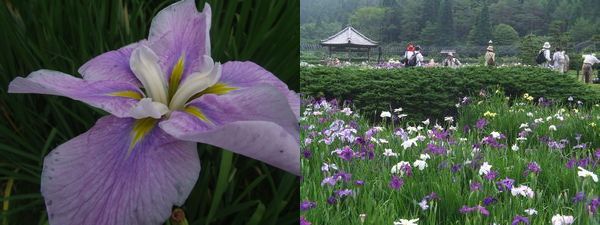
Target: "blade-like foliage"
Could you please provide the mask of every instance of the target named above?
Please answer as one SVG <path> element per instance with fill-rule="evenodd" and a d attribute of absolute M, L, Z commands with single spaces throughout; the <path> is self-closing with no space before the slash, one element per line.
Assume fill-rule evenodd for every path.
<path fill-rule="evenodd" d="M 48 224 L 43 200 L 39 192 L 43 157 L 56 146 L 86 131 L 105 113 L 82 103 L 59 97 L 35 95 L 7 94 L 8 83 L 17 76 L 23 76 L 42 68 L 56 70 L 79 76 L 76 71 L 83 63 L 95 56 L 145 38 L 152 18 L 160 10 L 175 1 L 115 0 L 111 1 L 21 0 L 5 0 L 0 5 L 0 80 L 0 203 L 0 224 Z M 194 190 L 183 207 L 190 225 L 214 224 L 298 224 L 298 178 L 254 160 L 209 146 L 199 145 L 198 149 L 202 163 L 202 171 Z M 216 61 L 243 60 L 253 61 L 277 75 L 293 89 L 298 91 L 299 31 L 299 0 L 237 0 L 227 1 L 209 0 L 213 13 L 211 36 L 213 57 Z M 196 1 L 201 10 L 205 1 Z"/>

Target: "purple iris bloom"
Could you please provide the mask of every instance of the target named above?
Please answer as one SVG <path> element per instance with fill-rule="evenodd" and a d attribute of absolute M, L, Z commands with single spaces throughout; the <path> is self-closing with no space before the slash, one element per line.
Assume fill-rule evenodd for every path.
<path fill-rule="evenodd" d="M 347 196 L 351 196 L 353 193 L 353 191 L 349 189 L 341 189 L 343 190 L 339 190 L 335 191 L 335 193 L 339 198 L 343 198 Z"/>
<path fill-rule="evenodd" d="M 333 177 L 339 180 L 342 180 L 344 182 L 349 182 L 351 180 L 352 174 L 348 173 L 346 173 L 341 171 L 333 175 Z"/>
<path fill-rule="evenodd" d="M 583 192 L 578 192 L 572 199 L 573 204 L 577 204 L 577 203 L 585 200 L 585 193 Z"/>
<path fill-rule="evenodd" d="M 465 205 L 460 209 L 459 210 L 460 213 L 463 214 L 474 212 L 477 212 L 485 216 L 489 216 L 489 212 L 485 207 L 478 205 L 473 207 L 469 207 Z"/>
<path fill-rule="evenodd" d="M 471 192 L 482 190 L 481 189 L 482 186 L 481 183 L 477 182 L 473 182 L 470 184 L 470 188 Z"/>
<path fill-rule="evenodd" d="M 400 189 L 403 185 L 404 184 L 404 180 L 401 178 L 397 176 L 392 176 L 391 180 L 389 184 L 389 185 L 392 189 L 396 189 L 396 190 Z"/>
<path fill-rule="evenodd" d="M 598 160 L 600 160 L 600 148 L 596 149 L 595 154 L 594 152 L 594 157 Z"/>
<path fill-rule="evenodd" d="M 530 173 L 535 173 L 536 175 L 540 173 L 541 171 L 540 165 L 535 162 L 530 162 L 529 164 L 528 162 L 527 168 L 524 173 L 525 177 L 526 176 Z"/>
<path fill-rule="evenodd" d="M 571 169 L 576 165 L 577 161 L 576 159 L 569 159 L 565 165 L 566 168 Z"/>
<path fill-rule="evenodd" d="M 328 203 L 326 204 L 333 205 L 337 203 L 337 200 L 335 196 L 333 195 L 329 197 L 328 197 L 326 201 Z"/>
<path fill-rule="evenodd" d="M 359 186 L 363 186 L 364 185 L 364 181 L 362 180 L 356 180 L 355 183 L 355 185 Z"/>
<path fill-rule="evenodd" d="M 518 215 L 516 215 L 511 224 L 512 225 L 517 225 L 521 223 L 524 224 L 528 224 L 526 225 L 530 224 L 529 219 L 526 217 Z"/>
<path fill-rule="evenodd" d="M 57 147 L 45 157 L 41 179 L 41 192 L 45 199 L 50 224 L 111 224 L 152 225 L 161 224 L 170 216 L 172 205 L 182 205 L 192 190 L 200 173 L 200 163 L 195 142 L 217 146 L 267 163 L 299 175 L 299 96 L 274 75 L 252 62 L 229 62 L 222 64 L 212 61 L 210 44 L 211 8 L 207 3 L 202 12 L 198 12 L 194 0 L 186 0 L 175 3 L 160 11 L 152 21 L 148 38 L 93 58 L 78 69 L 83 79 L 56 71 L 38 70 L 25 77 L 18 77 L 10 83 L 8 93 L 32 93 L 65 96 L 101 109 L 112 115 L 101 117 L 90 130 Z"/>
<path fill-rule="evenodd" d="M 427 148 L 425 150 L 426 153 L 430 153 L 436 155 L 444 155 L 448 152 L 447 151 L 444 147 L 429 143 L 427 146 Z"/>
<path fill-rule="evenodd" d="M 597 198 L 592 199 L 588 205 L 587 207 L 589 212 L 592 215 L 594 215 L 599 212 L 598 211 L 600 207 L 600 197 L 595 197 Z"/>
<path fill-rule="evenodd" d="M 502 180 L 497 182 L 497 186 L 498 190 L 502 192 L 503 191 L 508 191 L 512 189 L 513 185 L 515 180 L 514 179 L 506 178 Z"/>
<path fill-rule="evenodd" d="M 347 161 L 350 161 L 352 158 L 354 154 L 354 153 L 350 147 L 349 146 L 345 146 L 342 151 L 339 152 L 338 156 L 343 159 Z"/>
<path fill-rule="evenodd" d="M 497 200 L 497 199 L 491 196 L 487 196 L 489 197 L 484 198 L 483 203 L 484 206 L 488 206 L 498 201 Z"/>
<path fill-rule="evenodd" d="M 312 157 L 312 153 L 309 149 L 305 149 L 303 152 L 303 154 L 304 158 L 309 159 Z"/>
<path fill-rule="evenodd" d="M 454 173 L 458 172 L 462 167 L 462 164 L 458 163 L 451 166 L 451 172 Z"/>
<path fill-rule="evenodd" d="M 316 202 L 314 202 L 306 200 L 306 201 L 301 202 L 300 205 L 300 211 L 306 211 L 316 207 L 317 206 Z"/>
<path fill-rule="evenodd" d="M 484 118 L 480 118 L 482 119 L 477 120 L 475 127 L 480 130 L 484 129 L 485 127 L 488 123 L 488 121 Z"/>
<path fill-rule="evenodd" d="M 499 173 L 493 170 L 489 170 L 491 171 L 489 172 L 488 173 L 484 175 L 484 178 L 488 180 L 488 181 L 492 181 L 492 180 L 496 179 L 496 178 L 498 174 Z"/>
<path fill-rule="evenodd" d="M 311 222 L 307 221 L 302 215 L 300 218 L 300 225 L 311 225 Z"/>
<path fill-rule="evenodd" d="M 424 197 L 424 200 L 430 201 L 434 200 L 438 200 L 440 199 L 437 193 L 433 192 L 430 193 L 430 194 Z"/>

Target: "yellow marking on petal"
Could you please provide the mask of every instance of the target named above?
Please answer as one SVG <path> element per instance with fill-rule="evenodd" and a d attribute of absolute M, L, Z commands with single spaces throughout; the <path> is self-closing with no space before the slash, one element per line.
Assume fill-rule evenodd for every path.
<path fill-rule="evenodd" d="M 137 143 L 138 143 L 155 127 L 158 121 L 157 119 L 151 118 L 144 118 L 135 121 L 131 133 L 131 141 L 127 155 L 127 158 Z"/>
<path fill-rule="evenodd" d="M 175 65 L 172 70 L 169 83 L 169 98 L 170 98 L 174 95 L 177 90 L 181 80 L 183 74 L 184 66 L 184 55 L 180 56 L 180 57 Z"/>
<path fill-rule="evenodd" d="M 139 100 L 140 99 L 143 97 L 141 93 L 134 91 L 128 90 L 126 91 L 121 91 L 113 92 L 108 95 L 112 96 L 125 97 Z"/>
<path fill-rule="evenodd" d="M 196 94 L 189 99 L 191 100 L 195 99 L 205 94 L 210 94 L 223 95 L 235 90 L 239 89 L 238 88 L 231 86 L 230 86 L 227 84 L 219 82 L 212 86 Z"/>
<path fill-rule="evenodd" d="M 206 116 L 199 108 L 193 106 L 189 106 L 185 108 L 184 111 L 195 116 L 201 120 L 205 122 L 210 122 Z"/>

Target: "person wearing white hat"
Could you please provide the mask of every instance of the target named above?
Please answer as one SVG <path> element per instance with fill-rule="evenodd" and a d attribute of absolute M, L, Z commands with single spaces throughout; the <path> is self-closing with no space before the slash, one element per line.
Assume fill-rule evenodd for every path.
<path fill-rule="evenodd" d="M 448 56 L 443 60 L 442 65 L 445 67 L 456 68 L 460 66 L 461 65 L 460 61 L 456 58 L 454 56 L 452 52 L 450 52 L 446 55 Z"/>
<path fill-rule="evenodd" d="M 597 58 L 596 57 L 594 53 L 587 55 L 583 55 L 584 60 L 583 62 L 582 69 L 583 73 L 582 78 L 584 79 L 585 83 L 589 83 L 591 82 L 592 70 L 592 66 L 596 63 L 600 63 L 600 60 Z"/>
<path fill-rule="evenodd" d="M 491 67 L 495 66 L 495 55 L 494 51 L 493 46 L 491 46 L 491 45 L 487 47 L 487 51 L 484 58 L 485 60 L 485 66 L 487 66 Z"/>
<path fill-rule="evenodd" d="M 542 49 L 538 52 L 538 57 L 537 55 L 536 61 L 538 64 L 539 65 L 544 68 L 551 68 L 551 64 L 550 63 L 552 59 L 551 60 L 550 48 L 551 46 L 549 42 L 545 42 Z"/>

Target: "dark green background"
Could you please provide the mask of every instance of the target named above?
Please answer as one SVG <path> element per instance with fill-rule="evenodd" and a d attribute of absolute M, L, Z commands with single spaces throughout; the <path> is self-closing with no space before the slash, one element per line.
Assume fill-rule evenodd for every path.
<path fill-rule="evenodd" d="M 5 0 L 0 5 L 0 192 L 1 201 L 10 200 L 7 211 L 2 209 L 0 216 L 0 224 L 48 224 L 42 198 L 39 192 L 40 176 L 44 155 L 60 144 L 88 130 L 97 119 L 106 114 L 83 103 L 60 97 L 25 94 L 6 94 L 8 83 L 17 76 L 23 76 L 42 68 L 55 70 L 79 76 L 76 71 L 86 61 L 104 52 L 115 49 L 147 37 L 151 20 L 156 13 L 175 1 L 127 1 Z M 299 189 L 298 178 L 257 161 L 209 146 L 198 144 L 202 170 L 197 183 L 184 208 L 191 224 L 298 224 Z M 212 55 L 215 61 L 251 60 L 277 75 L 295 91 L 299 88 L 298 70 L 299 54 L 299 0 L 250 0 L 224 1 L 210 0 L 213 13 L 211 35 Z M 198 7 L 203 7 L 205 1 L 197 1 Z M 11 189 L 6 189 L 9 182 L 15 182 Z M 10 197 L 5 197 L 5 190 L 10 191 Z"/>

